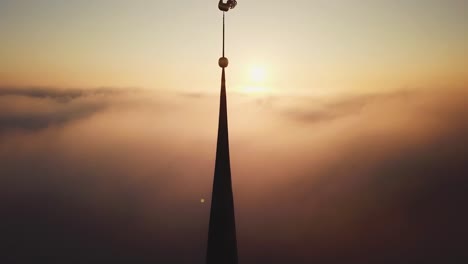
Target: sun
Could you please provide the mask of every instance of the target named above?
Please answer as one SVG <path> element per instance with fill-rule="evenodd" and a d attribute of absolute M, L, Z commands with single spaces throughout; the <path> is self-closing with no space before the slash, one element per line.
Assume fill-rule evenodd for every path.
<path fill-rule="evenodd" d="M 258 83 L 261 83 L 265 81 L 266 74 L 265 67 L 255 66 L 250 69 L 250 77 L 251 81 Z"/>
<path fill-rule="evenodd" d="M 246 84 L 243 89 L 243 92 L 251 94 L 255 94 L 264 93 L 268 90 L 265 85 L 267 74 L 265 67 L 261 66 L 253 66 L 248 69 L 248 76 Z"/>

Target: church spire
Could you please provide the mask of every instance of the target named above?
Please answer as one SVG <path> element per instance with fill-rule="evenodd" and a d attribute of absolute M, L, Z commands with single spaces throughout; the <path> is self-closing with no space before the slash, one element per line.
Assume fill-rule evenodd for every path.
<path fill-rule="evenodd" d="M 228 65 L 228 61 L 224 54 L 224 19 L 225 15 L 223 10 L 223 55 L 219 60 L 219 65 L 222 69 L 218 133 L 217 144 L 214 178 L 211 205 L 208 239 L 207 259 L 206 264 L 238 264 L 234 204 L 231 177 L 229 148 L 227 110 L 225 69 Z"/>

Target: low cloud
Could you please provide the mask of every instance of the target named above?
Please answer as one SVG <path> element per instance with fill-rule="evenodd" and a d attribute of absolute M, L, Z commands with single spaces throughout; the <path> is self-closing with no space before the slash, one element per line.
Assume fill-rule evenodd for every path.
<path fill-rule="evenodd" d="M 236 206 L 239 252 L 241 263 L 398 263 L 406 261 L 445 262 L 464 256 L 463 234 L 468 233 L 466 209 L 468 186 L 468 127 L 465 89 L 447 90 L 411 90 L 389 93 L 321 98 L 270 97 L 261 99 L 230 95 L 229 108 L 232 170 Z M 0 88 L 0 199 L 2 248 L 8 248 L 5 263 L 67 262 L 71 259 L 78 263 L 126 262 L 137 263 L 204 263 L 217 124 L 218 97 L 201 94 L 174 94 L 132 89 L 59 90 L 50 88 Z M 209 202 L 200 204 L 201 197 Z"/>
<path fill-rule="evenodd" d="M 128 89 L 104 88 L 84 89 L 70 88 L 64 89 L 49 87 L 0 87 L 0 96 L 21 96 L 35 98 L 49 98 L 54 99 L 58 101 L 68 101 L 74 99 L 99 95 L 105 95 L 120 94 L 131 91 L 135 91 L 135 89 Z"/>
<path fill-rule="evenodd" d="M 88 117 L 104 109 L 108 104 L 108 98 L 101 98 L 105 100 L 96 100 L 96 97 L 101 96 L 107 97 L 118 92 L 117 90 L 96 89 L 92 90 L 66 89 L 42 88 L 18 88 L 0 87 L 0 133 L 10 130 L 38 130 L 46 128 L 50 126 L 64 125 L 65 123 L 72 122 L 79 119 Z"/>
<path fill-rule="evenodd" d="M 42 87 L 28 88 L 0 87 L 0 133 L 15 130 L 30 130 L 35 131 L 47 128 L 53 126 L 62 126 L 79 120 L 88 118 L 96 114 L 107 111 L 111 108 L 119 109 L 138 108 L 138 106 L 149 106 L 155 109 L 162 104 L 162 98 L 158 98 L 151 94 L 147 98 L 148 92 L 141 89 L 127 89 L 107 88 L 85 89 L 63 89 Z"/>

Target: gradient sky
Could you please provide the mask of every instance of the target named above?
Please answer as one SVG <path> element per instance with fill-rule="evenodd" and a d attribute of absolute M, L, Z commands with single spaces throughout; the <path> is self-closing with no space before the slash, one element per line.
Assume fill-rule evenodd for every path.
<path fill-rule="evenodd" d="M 283 1 L 239 0 L 237 8 L 227 14 L 227 55 L 230 60 L 227 76 L 230 152 L 240 264 L 378 263 L 468 263 L 466 251 L 468 228 L 468 107 L 468 1 L 402 0 Z M 146 1 L 89 0 L 0 0 L 0 250 L 0 263 L 111 263 L 162 264 L 204 263 L 215 158 L 221 71 L 217 64 L 221 51 L 221 16 L 216 0 Z"/>
<path fill-rule="evenodd" d="M 328 93 L 338 91 L 357 92 L 414 87 L 431 87 L 464 86 L 468 80 L 468 30 L 468 2 L 460 0 L 360 1 L 323 1 L 319 0 L 277 1 L 258 0 L 254 1 L 240 1 L 238 7 L 227 15 L 227 54 L 231 62 L 229 73 L 231 90 L 245 91 L 248 86 L 261 85 L 266 91 L 285 92 Z M 2 43 L 0 50 L 0 84 L 20 86 L 96 87 L 100 86 L 129 87 L 191 91 L 216 91 L 219 77 L 216 73 L 221 41 L 221 15 L 214 0 L 150 1 L 99 0 L 95 1 L 23 0 L 1 0 L 0 5 L 0 36 Z M 248 76 L 252 66 L 265 70 L 265 80 L 257 84 Z"/>

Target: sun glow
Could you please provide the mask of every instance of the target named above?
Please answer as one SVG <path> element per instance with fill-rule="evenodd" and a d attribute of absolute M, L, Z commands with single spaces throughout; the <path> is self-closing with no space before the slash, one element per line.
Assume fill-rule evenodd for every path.
<path fill-rule="evenodd" d="M 260 83 L 264 82 L 265 81 L 266 73 L 265 69 L 263 67 L 255 66 L 250 69 L 250 78 L 253 82 Z"/>
<path fill-rule="evenodd" d="M 262 93 L 266 92 L 267 89 L 265 87 L 261 86 L 248 86 L 244 88 L 244 92 L 249 93 Z"/>
<path fill-rule="evenodd" d="M 251 94 L 256 93 L 264 93 L 268 90 L 265 85 L 266 78 L 267 76 L 265 68 L 261 66 L 254 66 L 249 69 L 248 73 L 247 84 L 243 87 L 243 92 Z"/>

